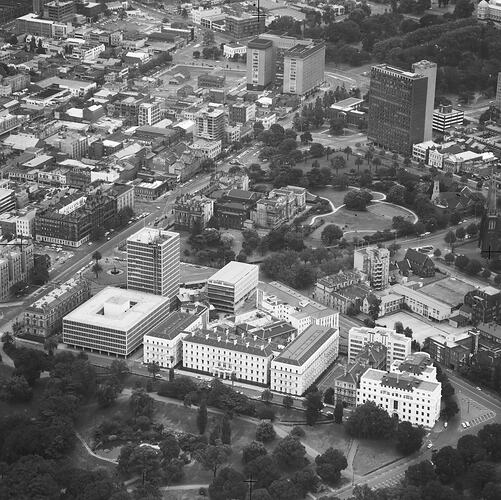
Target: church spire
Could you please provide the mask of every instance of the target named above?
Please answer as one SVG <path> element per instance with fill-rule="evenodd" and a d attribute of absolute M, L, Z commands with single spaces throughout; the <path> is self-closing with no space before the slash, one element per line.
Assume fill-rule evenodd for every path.
<path fill-rule="evenodd" d="M 489 215 L 497 215 L 497 190 L 496 181 L 494 177 L 494 171 L 491 174 L 490 184 L 488 189 L 487 204 L 487 211 Z"/>

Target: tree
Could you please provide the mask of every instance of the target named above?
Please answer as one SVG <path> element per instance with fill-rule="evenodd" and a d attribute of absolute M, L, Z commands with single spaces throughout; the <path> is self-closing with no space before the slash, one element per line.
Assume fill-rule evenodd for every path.
<path fill-rule="evenodd" d="M 97 263 L 98 262 L 102 259 L 102 256 L 100 252 L 96 250 L 92 255 L 92 259 Z"/>
<path fill-rule="evenodd" d="M 313 139 L 311 134 L 309 131 L 305 131 L 300 135 L 300 139 L 301 143 L 307 145 L 305 144 L 311 143 Z"/>
<path fill-rule="evenodd" d="M 164 459 L 169 461 L 173 459 L 178 458 L 180 451 L 180 447 L 178 441 L 174 435 L 169 433 L 169 434 L 165 435 L 162 440 L 159 444 L 162 455 Z"/>
<path fill-rule="evenodd" d="M 209 444 L 213 445 L 217 445 L 221 440 L 221 425 L 219 421 L 217 421 L 214 425 L 214 426 L 209 436 Z"/>
<path fill-rule="evenodd" d="M 300 498 L 300 494 L 296 486 L 292 480 L 288 478 L 282 478 L 276 480 L 271 483 L 268 489 L 271 496 L 274 500 L 297 500 Z"/>
<path fill-rule="evenodd" d="M 394 327 L 393 327 L 396 332 L 397 333 L 401 334 L 404 332 L 404 328 L 402 322 L 400 321 L 398 321 L 394 323 Z"/>
<path fill-rule="evenodd" d="M 351 147 L 348 146 L 344 148 L 343 151 L 346 155 L 346 160 L 348 160 L 350 156 L 353 152 Z"/>
<path fill-rule="evenodd" d="M 451 246 L 452 254 L 454 251 L 454 246 L 453 246 L 457 239 L 457 238 L 453 231 L 451 230 L 447 232 L 444 238 L 444 241 Z"/>
<path fill-rule="evenodd" d="M 410 422 L 405 421 L 399 423 L 395 434 L 396 440 L 396 447 L 398 451 L 404 455 L 409 455 L 420 449 L 423 443 L 423 439 L 426 433 L 422 426 L 415 427 L 414 428 Z"/>
<path fill-rule="evenodd" d="M 486 269 L 484 269 L 481 274 L 482 277 L 486 279 L 489 279 L 491 275 L 492 274 L 490 270 Z"/>
<path fill-rule="evenodd" d="M 244 500 L 247 490 L 247 486 L 244 481 L 244 476 L 240 473 L 230 467 L 222 468 L 209 486 L 209 495 L 211 499 L 218 500 Z"/>
<path fill-rule="evenodd" d="M 274 440 L 276 436 L 276 433 L 272 424 L 268 422 L 260 422 L 256 429 L 256 440 L 265 443 L 269 442 Z"/>
<path fill-rule="evenodd" d="M 53 336 L 47 337 L 44 342 L 44 350 L 48 352 L 49 357 L 53 356 L 54 350 L 58 349 L 59 342 L 58 337 L 54 335 Z"/>
<path fill-rule="evenodd" d="M 458 18 L 470 18 L 474 10 L 474 4 L 468 0 L 457 0 L 453 13 L 453 17 Z"/>
<path fill-rule="evenodd" d="M 336 424 L 341 424 L 342 422 L 344 410 L 344 406 L 342 401 L 340 400 L 339 399 L 336 403 L 334 410 L 334 420 Z"/>
<path fill-rule="evenodd" d="M 245 446 L 242 450 L 242 460 L 244 464 L 246 464 L 261 456 L 267 455 L 267 451 L 264 445 L 260 442 L 256 441 L 252 441 L 252 442 Z"/>
<path fill-rule="evenodd" d="M 119 389 L 116 383 L 114 383 L 111 381 L 106 381 L 98 386 L 96 393 L 98 403 L 101 408 L 105 408 L 111 406 L 116 400 L 118 395 Z"/>
<path fill-rule="evenodd" d="M 256 488 L 267 488 L 274 480 L 278 479 L 281 475 L 274 457 L 268 454 L 266 455 L 261 455 L 250 461 L 244 466 L 244 472 L 247 476 L 251 476 L 256 482 L 255 484 Z"/>
<path fill-rule="evenodd" d="M 129 405 L 132 411 L 134 418 L 137 418 L 141 416 L 145 416 L 151 418 L 153 414 L 154 406 L 154 401 L 144 390 L 140 389 L 133 392 L 129 400 Z"/>
<path fill-rule="evenodd" d="M 408 484 L 419 487 L 423 486 L 432 481 L 435 481 L 437 477 L 435 473 L 434 467 L 432 463 L 428 460 L 424 460 L 415 465 L 412 465 L 408 467 L 405 473 L 405 480 Z"/>
<path fill-rule="evenodd" d="M 461 476 L 464 471 L 464 464 L 461 456 L 457 450 L 449 446 L 445 446 L 436 453 L 435 452 L 433 460 L 436 473 L 442 482 L 446 484 Z"/>
<path fill-rule="evenodd" d="M 26 380 L 24 376 L 13 376 L 8 380 L 4 384 L 0 386 L 0 399 L 4 398 L 9 401 L 14 403 L 30 401 L 33 397 L 33 393 L 32 389 Z"/>
<path fill-rule="evenodd" d="M 330 125 L 329 132 L 333 135 L 342 135 L 344 131 L 344 124 L 345 124 L 344 120 L 340 118 L 335 118 L 337 119 L 333 119 L 330 121 Z"/>
<path fill-rule="evenodd" d="M 103 270 L 102 266 L 98 263 L 97 262 L 91 267 L 92 272 L 94 272 L 96 279 L 98 279 L 99 273 Z"/>
<path fill-rule="evenodd" d="M 434 256 L 436 257 L 440 257 L 441 255 L 441 253 L 440 248 L 439 250 L 438 248 L 434 250 Z"/>
<path fill-rule="evenodd" d="M 462 240 L 465 238 L 466 234 L 465 228 L 461 226 L 457 228 L 455 234 L 457 239 Z"/>
<path fill-rule="evenodd" d="M 201 435 L 205 433 L 207 425 L 208 418 L 207 415 L 207 403 L 205 399 L 201 399 L 200 405 L 197 412 L 197 419 L 196 419 L 199 432 Z"/>
<path fill-rule="evenodd" d="M 463 255 L 459 255 L 455 260 L 455 265 L 460 269 L 466 269 L 469 263 L 469 259 L 467 256 Z"/>
<path fill-rule="evenodd" d="M 466 271 L 468 274 L 475 275 L 479 273 L 482 269 L 482 265 L 479 261 L 475 259 L 471 259 L 468 263 L 466 267 Z"/>
<path fill-rule="evenodd" d="M 271 496 L 265 488 L 259 488 L 252 491 L 252 499 L 255 500 L 273 500 Z"/>
<path fill-rule="evenodd" d="M 265 402 L 265 404 L 270 404 L 270 403 L 273 399 L 273 394 L 269 389 L 265 389 L 261 394 L 261 400 Z"/>
<path fill-rule="evenodd" d="M 466 229 L 466 232 L 470 237 L 474 237 L 478 232 L 478 226 L 474 223 L 472 223 L 468 225 Z"/>
<path fill-rule="evenodd" d="M 388 437 L 393 433 L 394 427 L 394 423 L 392 419 L 384 409 L 377 406 L 375 402 L 371 401 L 367 402 L 355 408 L 346 422 L 346 429 L 349 435 L 360 438 L 378 439 Z"/>
<path fill-rule="evenodd" d="M 363 163 L 363 161 L 362 157 L 358 156 L 357 156 L 354 162 L 358 169 L 358 173 L 360 173 L 360 167 Z"/>
<path fill-rule="evenodd" d="M 316 470 L 318 475 L 327 483 L 334 484 L 340 480 L 341 476 L 341 471 L 347 468 L 348 464 L 346 458 L 342 452 L 336 449 L 329 447 L 323 454 L 319 455 L 314 459 L 317 466 Z"/>
<path fill-rule="evenodd" d="M 310 466 L 305 468 L 294 473 L 292 480 L 302 498 L 309 492 L 315 492 L 319 485 L 319 478 Z"/>
<path fill-rule="evenodd" d="M 117 359 L 112 362 L 109 369 L 110 376 L 118 380 L 122 385 L 130 373 L 127 363 L 123 360 L 119 360 Z"/>
<path fill-rule="evenodd" d="M 319 143 L 312 143 L 309 150 L 310 154 L 313 158 L 318 158 L 324 156 L 325 152 L 325 149 L 323 145 Z"/>
<path fill-rule="evenodd" d="M 293 406 L 294 405 L 294 401 L 292 397 L 287 395 L 286 394 L 283 398 L 282 403 L 286 410 L 290 410 Z"/>
<path fill-rule="evenodd" d="M 328 224 L 323 230 L 321 234 L 321 240 L 324 245 L 331 245 L 335 242 L 339 240 L 343 237 L 343 233 L 342 229 L 338 226 L 334 224 Z"/>
<path fill-rule="evenodd" d="M 478 433 L 479 438 L 490 459 L 494 461 L 501 461 L 501 424 L 494 423 L 485 425 Z"/>
<path fill-rule="evenodd" d="M 205 46 L 209 46 L 214 44 L 214 34 L 211 30 L 207 29 L 203 31 L 203 45 Z"/>
<path fill-rule="evenodd" d="M 306 451 L 303 445 L 295 438 L 289 435 L 282 439 L 277 445 L 273 451 L 273 455 L 279 464 L 287 467 L 296 468 L 302 467 L 305 463 L 305 457 Z"/>
<path fill-rule="evenodd" d="M 15 368 L 14 375 L 17 376 L 24 376 L 29 385 L 33 386 L 40 377 L 41 372 L 44 370 L 46 363 L 46 356 L 43 352 L 25 348 L 19 348 L 15 350 L 14 363 Z"/>
<path fill-rule="evenodd" d="M 478 436 L 470 435 L 467 435 L 460 437 L 457 443 L 457 451 L 461 456 L 464 462 L 467 467 L 476 462 L 479 462 L 484 460 L 486 456 L 486 451 L 481 440 Z"/>
<path fill-rule="evenodd" d="M 160 453 L 156 450 L 148 446 L 137 446 L 133 447 L 126 444 L 121 450 L 118 462 L 118 467 L 119 471 L 127 475 L 140 474 L 142 478 L 142 484 L 149 482 L 155 483 L 161 476 L 161 472 Z"/>
<path fill-rule="evenodd" d="M 194 454 L 196 461 L 200 463 L 202 467 L 213 472 L 213 476 L 215 477 L 217 472 L 221 465 L 227 463 L 231 454 L 231 448 L 227 445 L 210 445 L 197 449 Z"/>
<path fill-rule="evenodd" d="M 147 367 L 149 374 L 150 372 L 152 376 L 155 380 L 156 379 L 156 375 L 160 372 L 160 366 L 158 362 L 157 361 L 153 361 L 153 362 L 148 363 Z"/>
<path fill-rule="evenodd" d="M 360 211 L 364 211 L 367 209 L 367 205 L 369 204 L 373 197 L 371 193 L 364 190 L 360 190 L 356 191 L 352 190 L 347 193 L 344 198 L 344 203 L 347 209 L 351 210 Z"/>
<path fill-rule="evenodd" d="M 369 305 L 369 315 L 374 321 L 379 318 L 380 310 L 381 299 L 375 296 L 375 295 L 371 295 L 368 297 Z"/>
<path fill-rule="evenodd" d="M 444 259 L 447 264 L 452 264 L 450 263 L 454 262 L 454 254 L 450 253 L 449 253 L 444 256 Z"/>
<path fill-rule="evenodd" d="M 331 387 L 330 387 L 326 389 L 324 393 L 324 403 L 331 405 L 334 404 L 334 389 Z"/>
<path fill-rule="evenodd" d="M 223 416 L 223 417 L 221 425 L 221 440 L 223 444 L 230 445 L 231 443 L 231 426 L 229 417 L 227 413 Z"/>
<path fill-rule="evenodd" d="M 317 388 L 317 390 L 309 392 L 305 397 L 303 401 L 303 406 L 306 410 L 306 420 L 308 425 L 314 425 L 316 422 L 324 405 L 322 401 L 322 394 Z"/>

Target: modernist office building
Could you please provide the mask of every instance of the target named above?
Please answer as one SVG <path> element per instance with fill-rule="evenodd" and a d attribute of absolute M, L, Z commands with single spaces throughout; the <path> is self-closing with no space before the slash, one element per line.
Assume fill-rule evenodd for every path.
<path fill-rule="evenodd" d="M 157 327 L 167 316 L 169 312 L 169 298 L 133 290 L 128 290 L 112 287 L 107 287 L 86 302 L 63 318 L 63 342 L 71 347 L 87 350 L 104 354 L 126 357 L 135 351 L 143 342 L 144 335 Z"/>
<path fill-rule="evenodd" d="M 161 295 L 169 298 L 171 307 L 173 309 L 179 289 L 180 263 L 180 246 L 179 233 L 145 227 L 127 239 L 127 288 L 157 295 Z"/>
<path fill-rule="evenodd" d="M 284 69 L 283 92 L 303 96 L 319 86 L 324 82 L 325 58 L 325 44 L 321 43 L 307 46 L 299 44 L 286 52 L 284 56 Z"/>
<path fill-rule="evenodd" d="M 424 60 L 412 66 L 415 72 L 410 72 L 384 64 L 372 66 L 369 96 L 368 131 L 368 138 L 377 146 L 405 155 L 411 155 L 413 144 L 420 143 L 431 139 L 436 73 L 436 64 Z"/>

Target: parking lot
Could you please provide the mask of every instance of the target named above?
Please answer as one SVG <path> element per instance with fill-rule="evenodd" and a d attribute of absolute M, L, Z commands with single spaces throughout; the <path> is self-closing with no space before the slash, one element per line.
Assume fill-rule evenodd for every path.
<path fill-rule="evenodd" d="M 51 268 L 50 266 L 49 273 L 59 268 L 61 265 L 74 256 L 73 252 L 62 247 L 57 245 L 48 245 L 34 244 L 34 254 L 48 255 L 50 258 Z"/>

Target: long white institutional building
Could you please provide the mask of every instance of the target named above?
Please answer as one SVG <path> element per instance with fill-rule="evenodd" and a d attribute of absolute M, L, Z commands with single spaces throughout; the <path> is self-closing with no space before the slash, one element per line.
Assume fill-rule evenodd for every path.
<path fill-rule="evenodd" d="M 86 302 L 71 312 L 63 318 L 63 342 L 70 347 L 88 350 L 92 352 L 127 357 L 142 344 L 144 335 L 159 325 L 167 316 L 169 312 L 169 298 L 132 290 L 127 290 L 111 287 L 107 287 Z"/>

